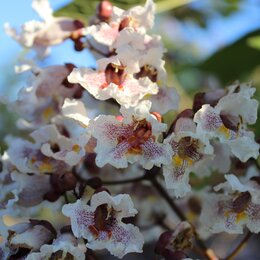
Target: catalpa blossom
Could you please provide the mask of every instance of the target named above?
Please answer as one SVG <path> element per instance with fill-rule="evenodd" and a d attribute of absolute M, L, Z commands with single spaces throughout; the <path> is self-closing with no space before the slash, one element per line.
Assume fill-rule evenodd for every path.
<path fill-rule="evenodd" d="M 48 0 L 33 0 L 32 5 L 33 8 L 39 15 L 44 21 L 36 21 L 32 20 L 22 25 L 21 32 L 18 32 L 7 23 L 5 25 L 5 32 L 20 44 L 26 48 L 31 48 L 35 49 L 38 54 L 41 58 L 45 56 L 49 53 L 49 46 L 54 45 L 60 44 L 66 39 L 70 37 L 73 32 L 85 26 L 79 21 L 71 18 L 63 17 L 53 17 L 53 11 L 50 6 Z"/>
<path fill-rule="evenodd" d="M 33 143 L 22 139 L 9 136 L 5 139 L 9 147 L 6 152 L 9 157 L 10 162 L 22 173 L 34 173 L 36 174 L 49 173 L 61 170 L 63 171 L 70 168 L 65 162 L 59 160 L 55 160 L 54 158 L 46 156 L 41 152 L 41 143 Z"/>
<path fill-rule="evenodd" d="M 231 174 L 232 175 L 225 175 L 227 182 L 216 186 L 215 191 L 224 190 L 224 194 L 208 194 L 204 197 L 202 213 L 200 219 L 203 224 L 204 228 L 212 233 L 218 233 L 224 231 L 230 233 L 243 233 L 243 229 L 246 225 L 250 231 L 256 233 L 260 232 L 260 202 L 259 198 L 260 194 L 259 177 L 252 178 L 243 184 L 236 176 Z"/>
<path fill-rule="evenodd" d="M 35 252 L 31 253 L 27 256 L 26 260 L 32 260 L 53 259 L 68 259 L 85 260 L 85 253 L 86 249 L 85 245 L 80 244 L 78 240 L 70 233 L 62 233 L 55 239 L 54 240 L 52 244 L 45 244 L 41 246 L 40 251 L 41 252 Z"/>
<path fill-rule="evenodd" d="M 82 200 L 78 200 L 74 203 L 64 205 L 62 210 L 63 214 L 71 219 L 71 225 L 74 236 L 78 238 L 82 237 L 88 240 L 86 247 L 94 250 L 107 248 L 110 252 L 110 253 L 120 258 L 121 258 L 126 254 L 132 252 L 142 252 L 142 249 L 144 241 L 139 229 L 131 224 L 126 224 L 122 222 L 122 218 L 132 217 L 136 215 L 137 211 L 133 207 L 132 201 L 129 195 L 125 194 L 121 194 L 114 197 L 103 191 L 93 195 L 90 201 L 90 205 L 88 205 Z"/>
<path fill-rule="evenodd" d="M 91 26 L 85 29 L 84 34 L 88 36 L 88 41 L 96 48 L 103 51 L 105 53 L 111 52 L 113 48 L 118 48 L 121 44 L 125 44 L 126 41 L 131 42 L 136 46 L 143 46 L 143 42 L 142 38 L 146 31 L 148 29 L 152 28 L 154 21 L 154 12 L 155 8 L 154 4 L 152 0 L 147 0 L 145 7 L 137 6 L 125 11 L 116 7 L 113 7 L 113 11 L 110 18 L 108 23 L 102 22 L 99 24 Z"/>
<path fill-rule="evenodd" d="M 163 167 L 163 174 L 165 178 L 166 187 L 173 190 L 176 197 L 183 197 L 191 188 L 189 184 L 189 173 L 192 172 L 193 168 L 197 164 L 201 162 L 204 157 L 213 154 L 213 149 L 208 140 L 203 140 L 200 136 L 196 131 L 196 126 L 192 119 L 188 118 L 184 118 L 180 117 L 176 122 L 174 131 L 166 140 L 165 138 L 165 143 L 170 145 L 173 151 L 172 163 Z"/>
<path fill-rule="evenodd" d="M 234 84 L 228 88 L 228 92 L 225 96 L 221 97 L 215 107 L 211 106 L 207 104 L 202 106 L 200 110 L 198 110 L 194 117 L 194 120 L 197 124 L 197 132 L 206 138 L 218 138 L 220 142 L 228 145 L 235 156 L 243 162 L 247 161 L 248 159 L 252 157 L 256 159 L 259 154 L 259 146 L 254 139 L 254 133 L 247 130 L 246 124 L 253 124 L 256 122 L 257 116 L 258 101 L 251 98 L 256 90 L 249 85 L 243 84 Z"/>
<path fill-rule="evenodd" d="M 30 222 L 26 222 L 17 224 L 8 228 L 8 232 L 9 234 L 7 240 L 7 244 L 12 250 L 10 258 L 16 258 L 16 253 L 18 257 L 19 253 L 24 257 L 31 252 L 38 251 L 42 245 L 50 243 L 56 237 L 56 232 L 53 226 L 48 221 L 42 220 L 30 220 Z"/>
<path fill-rule="evenodd" d="M 59 133 L 58 128 L 54 125 L 46 125 L 34 131 L 31 135 L 36 142 L 41 144 L 40 147 L 42 154 L 48 157 L 50 157 L 56 160 L 60 160 L 71 166 L 78 164 L 80 160 L 84 157 L 85 153 L 85 147 L 90 137 L 87 133 L 81 135 L 76 138 L 69 138 Z"/>
<path fill-rule="evenodd" d="M 95 70 L 80 68 L 82 69 L 74 69 L 68 77 L 69 82 L 74 83 L 78 83 L 86 89 L 91 94 L 96 98 L 100 100 L 106 100 L 110 98 L 114 98 L 119 104 L 127 107 L 132 106 L 136 106 L 139 101 L 147 94 L 156 94 L 158 90 L 157 84 L 150 81 L 148 77 L 138 79 L 138 80 L 133 77 L 133 75 L 126 73 L 126 68 L 119 60 L 112 59 L 113 61 L 112 63 L 108 63 L 104 71 L 93 71 Z"/>
<path fill-rule="evenodd" d="M 35 67 L 31 68 L 33 74 L 28 83 L 30 85 L 21 89 L 18 94 L 18 98 L 12 105 L 22 118 L 19 119 L 18 123 L 21 128 L 36 128 L 37 126 L 50 123 L 55 116 L 59 114 L 65 98 L 77 98 L 81 97 L 83 89 L 79 84 L 71 84 L 67 81 L 67 77 L 74 67 L 72 64 L 66 64 L 63 66 L 52 66 L 42 69 Z"/>
<path fill-rule="evenodd" d="M 101 115 L 99 116 L 91 122 L 90 126 L 92 134 L 97 140 L 97 145 L 95 149 L 97 154 L 96 161 L 97 166 L 102 167 L 107 163 L 112 165 L 117 168 L 125 168 L 128 166 L 128 162 L 133 163 L 138 162 L 146 169 L 151 169 L 154 165 L 159 166 L 163 164 L 169 164 L 171 161 L 172 151 L 169 144 L 163 144 L 158 142 L 158 138 L 161 133 L 166 130 L 167 125 L 159 122 L 154 115 L 151 115 L 149 111 L 152 103 L 148 101 L 142 101 L 140 104 L 133 108 L 127 109 L 123 107 L 121 109 L 122 117 Z"/>

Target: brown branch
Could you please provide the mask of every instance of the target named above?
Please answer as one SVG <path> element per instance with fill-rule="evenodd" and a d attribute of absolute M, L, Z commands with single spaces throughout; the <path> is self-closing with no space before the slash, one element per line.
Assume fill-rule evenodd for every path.
<path fill-rule="evenodd" d="M 187 221 L 186 217 L 185 216 L 179 208 L 174 202 L 162 185 L 160 184 L 156 178 L 150 178 L 151 183 L 152 183 L 155 188 L 159 193 L 166 201 L 171 208 L 182 221 Z"/>
<path fill-rule="evenodd" d="M 103 181 L 102 179 L 102 184 L 105 185 L 117 185 L 122 184 L 135 183 L 141 181 L 145 179 L 145 176 L 143 176 L 139 177 L 130 179 L 115 181 Z"/>
<path fill-rule="evenodd" d="M 188 221 L 186 217 L 181 210 L 175 203 L 173 199 L 170 197 L 168 193 L 164 188 L 158 181 L 156 178 L 160 168 L 155 167 L 150 170 L 151 171 L 146 171 L 146 175 L 145 173 L 146 179 L 150 180 L 154 187 L 165 200 L 171 208 L 176 215 L 183 221 Z M 210 250 L 199 237 L 199 236 L 194 227 L 193 226 L 194 232 L 194 233 L 197 243 L 200 248 L 202 253 L 207 259 L 212 260 L 218 260 L 218 259 L 211 248 Z"/>
<path fill-rule="evenodd" d="M 225 259 L 226 260 L 230 260 L 234 259 L 234 258 L 242 249 L 249 240 L 251 238 L 252 234 L 251 232 L 248 232 L 246 236 L 244 238 L 233 251 L 233 252 L 228 255 Z"/>

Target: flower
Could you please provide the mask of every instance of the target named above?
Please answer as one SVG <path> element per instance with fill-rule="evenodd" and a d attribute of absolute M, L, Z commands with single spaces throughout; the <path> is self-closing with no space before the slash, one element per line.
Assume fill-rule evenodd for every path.
<path fill-rule="evenodd" d="M 122 44 L 126 44 L 126 42 L 132 42 L 134 46 L 143 46 L 143 40 L 141 39 L 147 30 L 153 27 L 155 6 L 152 0 L 147 0 L 144 7 L 137 6 L 125 11 L 116 7 L 113 7 L 113 11 L 110 18 L 109 22 L 102 22 L 95 25 L 90 26 L 85 29 L 84 34 L 87 35 L 87 44 L 93 45 L 96 49 L 100 50 L 105 53 L 110 53 L 108 52 L 115 48 L 118 49 Z"/>
<path fill-rule="evenodd" d="M 49 173 L 63 169 L 64 170 L 70 167 L 63 162 L 56 160 L 50 157 L 43 155 L 41 151 L 41 143 L 34 143 L 18 138 L 7 136 L 6 141 L 9 147 L 7 151 L 7 155 L 9 156 L 10 161 L 20 172 L 25 173 L 34 173 L 36 174 Z"/>
<path fill-rule="evenodd" d="M 68 259 L 68 258 L 80 260 L 84 260 L 85 258 L 85 254 L 84 254 L 86 250 L 85 246 L 80 245 L 79 241 L 71 234 L 69 233 L 63 233 L 58 236 L 58 238 L 54 239 L 53 243 L 51 244 L 45 244 L 41 246 L 40 251 L 40 252 L 31 253 L 27 256 L 26 260 L 36 260 L 57 258 L 60 259 Z"/>
<path fill-rule="evenodd" d="M 86 89 L 92 95 L 96 98 L 100 100 L 106 100 L 110 98 L 114 98 L 118 103 L 127 107 L 132 106 L 136 106 L 139 101 L 147 94 L 156 94 L 158 90 L 157 84 L 153 83 L 146 77 L 138 80 L 134 78 L 131 74 L 126 74 L 126 67 L 118 60 L 113 59 L 112 62 L 108 63 L 104 71 L 93 71 L 95 70 L 80 68 L 82 69 L 74 69 L 68 77 L 69 82 L 74 83 L 78 83 Z"/>
<path fill-rule="evenodd" d="M 71 221 L 72 230 L 75 237 L 82 237 L 88 240 L 87 247 L 91 249 L 108 249 L 110 253 L 120 258 L 121 258 L 126 254 L 130 252 L 142 252 L 142 247 L 144 242 L 142 236 L 137 228 L 131 224 L 125 224 L 122 222 L 122 218 L 131 217 L 136 215 L 137 211 L 133 208 L 133 204 L 129 195 L 125 194 L 121 194 L 113 197 L 106 192 L 102 191 L 93 195 L 90 201 L 90 205 L 88 205 L 82 200 L 77 200 L 76 203 L 64 205 L 62 211 L 64 215 L 70 217 Z"/>
<path fill-rule="evenodd" d="M 196 126 L 192 119 L 188 118 L 184 118 L 180 117 L 176 122 L 174 132 L 164 141 L 166 144 L 170 144 L 173 151 L 172 164 L 167 165 L 163 167 L 163 174 L 165 178 L 166 188 L 173 189 L 175 197 L 183 197 L 191 188 L 189 184 L 189 173 L 192 172 L 193 167 L 197 164 L 202 161 L 202 159 L 212 154 L 213 154 L 213 149 L 208 140 L 202 139 L 200 135 L 196 132 Z"/>
<path fill-rule="evenodd" d="M 128 166 L 128 162 L 133 163 L 138 161 L 145 169 L 150 169 L 155 165 L 159 167 L 162 164 L 168 164 L 171 160 L 172 152 L 169 144 L 162 144 L 158 142 L 158 137 L 162 132 L 166 130 L 166 125 L 159 122 L 149 112 L 151 105 L 150 101 L 142 101 L 139 105 L 133 108 L 127 109 L 122 106 L 121 111 L 123 119 L 122 120 L 114 116 L 110 116 L 100 115 L 90 123 L 90 126 L 92 134 L 97 140 L 97 145 L 95 149 L 97 154 L 96 163 L 99 167 L 103 167 L 107 162 L 117 168 L 125 168 Z"/>
<path fill-rule="evenodd" d="M 253 180 L 250 180 L 242 184 L 235 175 L 225 175 L 227 182 L 217 185 L 214 189 L 218 191 L 223 188 L 225 194 L 207 194 L 203 200 L 203 207 L 200 219 L 204 226 L 204 229 L 213 233 L 218 233 L 224 231 L 230 233 L 243 234 L 243 226 L 247 226 L 250 231 L 256 233 L 260 233 L 260 208 L 259 199 L 260 189 L 259 183 Z"/>
<path fill-rule="evenodd" d="M 58 128 L 54 125 L 46 125 L 34 131 L 31 135 L 36 142 L 41 146 L 40 148 L 43 155 L 54 159 L 63 161 L 67 164 L 71 166 L 78 164 L 80 160 L 84 157 L 85 153 L 85 146 L 89 140 L 89 136 L 85 133 L 81 135 L 76 138 L 69 138 L 59 133 Z"/>
<path fill-rule="evenodd" d="M 215 107 L 213 107 L 207 104 L 203 105 L 200 110 L 198 110 L 194 116 L 194 120 L 197 124 L 197 131 L 203 136 L 210 139 L 217 138 L 219 139 L 221 143 L 226 143 L 231 149 L 233 155 L 243 162 L 247 161 L 248 159 L 252 157 L 256 159 L 259 154 L 259 146 L 254 139 L 254 133 L 247 130 L 246 124 L 252 124 L 256 122 L 257 115 L 258 101 L 251 98 L 256 90 L 249 85 L 243 84 L 234 84 L 228 88 L 228 92 L 225 96 L 221 97 Z"/>
<path fill-rule="evenodd" d="M 19 255 L 19 251 L 23 257 L 32 252 L 38 251 L 43 244 L 50 243 L 54 239 L 56 235 L 56 231 L 52 225 L 48 221 L 42 220 L 30 220 L 30 222 L 26 222 L 17 224 L 8 228 L 9 234 L 7 240 L 8 246 L 13 250 L 12 254 L 15 258 L 15 254 Z"/>
<path fill-rule="evenodd" d="M 18 94 L 18 98 L 12 105 L 17 112 L 22 117 L 18 120 L 20 128 L 37 128 L 37 126 L 50 123 L 55 116 L 60 113 L 61 107 L 63 105 L 65 98 L 78 98 L 81 94 L 83 89 L 79 84 L 68 84 L 67 77 L 74 67 L 72 64 L 66 64 L 63 66 L 52 66 L 41 69 L 36 67 L 32 67 L 31 70 L 33 74 L 29 82 L 29 86 L 21 89 Z"/>
<path fill-rule="evenodd" d="M 74 19 L 65 17 L 57 17 L 57 18 L 52 15 L 52 10 L 49 4 L 48 0 L 33 0 L 32 7 L 39 15 L 44 21 L 31 21 L 27 22 L 23 25 L 20 33 L 19 33 L 7 23 L 5 25 L 5 32 L 20 44 L 26 48 L 34 48 L 41 59 L 49 53 L 49 46 L 58 44 L 62 43 L 65 39 L 69 38 L 74 31 L 83 27 L 82 23 Z"/>

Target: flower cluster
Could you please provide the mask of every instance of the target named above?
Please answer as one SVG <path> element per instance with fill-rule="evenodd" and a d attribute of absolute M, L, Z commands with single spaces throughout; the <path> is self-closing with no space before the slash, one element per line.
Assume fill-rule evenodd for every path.
<path fill-rule="evenodd" d="M 168 86 L 163 57 L 165 51 L 160 36 L 147 34 L 154 24 L 155 5 L 152 0 L 147 0 L 144 6 L 138 6 L 125 10 L 115 7 L 108 1 L 101 1 L 87 28 L 81 21 L 65 17 L 54 17 L 48 0 L 33 0 L 31 5 L 44 21 L 31 21 L 24 24 L 19 33 L 8 24 L 4 27 L 10 36 L 24 47 L 37 52 L 38 56 L 19 67 L 19 71 L 30 70 L 32 74 L 27 86 L 21 89 L 16 100 L 7 104 L 20 116 L 16 126 L 24 132 L 20 137 L 8 135 L 5 139 L 7 147 L 0 159 L 1 164 L 0 183 L 2 189 L 0 212 L 2 218 L 0 233 L 3 242 L 0 248 L 0 259 L 93 259 L 95 251 L 105 249 L 118 258 L 132 252 L 141 253 L 145 242 L 158 240 L 155 253 L 167 259 L 183 259 L 189 257 L 193 242 L 191 238 L 225 231 L 229 233 L 243 233 L 244 226 L 254 233 L 260 232 L 260 203 L 259 169 L 253 167 L 259 155 L 259 144 L 255 141 L 254 132 L 247 126 L 256 123 L 258 103 L 253 97 L 255 90 L 251 85 L 237 82 L 225 89 L 204 93 L 198 93 L 194 98 L 193 107 L 177 113 L 175 119 L 169 111 L 178 111 L 179 97 L 175 89 Z M 51 46 L 62 43 L 66 40 L 72 40 L 77 52 L 87 49 L 97 57 L 97 68 L 78 68 L 72 63 L 41 68 L 37 66 L 38 59 L 47 55 Z M 209 178 L 213 174 L 219 174 L 221 182 L 224 176 L 227 182 L 218 184 L 212 189 L 205 187 L 199 192 L 195 181 Z M 244 168 L 243 173 L 236 164 L 238 160 Z M 181 198 L 178 206 L 174 204 L 175 198 Z M 168 231 L 159 236 L 167 227 Z M 122 184 L 109 187 L 105 185 Z"/>

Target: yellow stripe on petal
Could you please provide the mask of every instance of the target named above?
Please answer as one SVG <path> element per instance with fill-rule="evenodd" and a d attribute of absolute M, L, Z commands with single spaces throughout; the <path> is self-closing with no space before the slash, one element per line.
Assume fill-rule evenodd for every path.
<path fill-rule="evenodd" d="M 52 172 L 53 170 L 53 168 L 51 164 L 47 163 L 42 163 L 39 167 L 40 172 Z"/>
<path fill-rule="evenodd" d="M 174 155 L 176 156 L 173 156 L 172 160 L 173 158 L 173 164 L 178 167 L 181 167 L 183 164 L 183 159 L 178 155 Z"/>
<path fill-rule="evenodd" d="M 43 112 L 43 120 L 46 122 L 48 122 L 50 118 L 54 116 L 55 114 L 55 112 L 53 108 L 51 107 L 47 107 Z"/>
<path fill-rule="evenodd" d="M 230 139 L 231 137 L 231 135 L 230 130 L 223 125 L 219 127 L 218 130 L 221 134 L 225 136 L 226 139 Z"/>
<path fill-rule="evenodd" d="M 187 157 L 186 159 L 185 157 L 185 160 L 188 164 L 188 166 L 192 166 L 194 164 L 194 160 L 190 159 L 192 158 Z"/>
<path fill-rule="evenodd" d="M 72 150 L 77 153 L 79 153 L 80 149 L 80 146 L 78 144 L 74 144 L 76 145 L 73 145 Z"/>
<path fill-rule="evenodd" d="M 247 219 L 247 214 L 244 212 L 240 212 L 242 213 L 238 213 L 236 216 L 236 223 L 238 223 L 243 220 Z"/>

